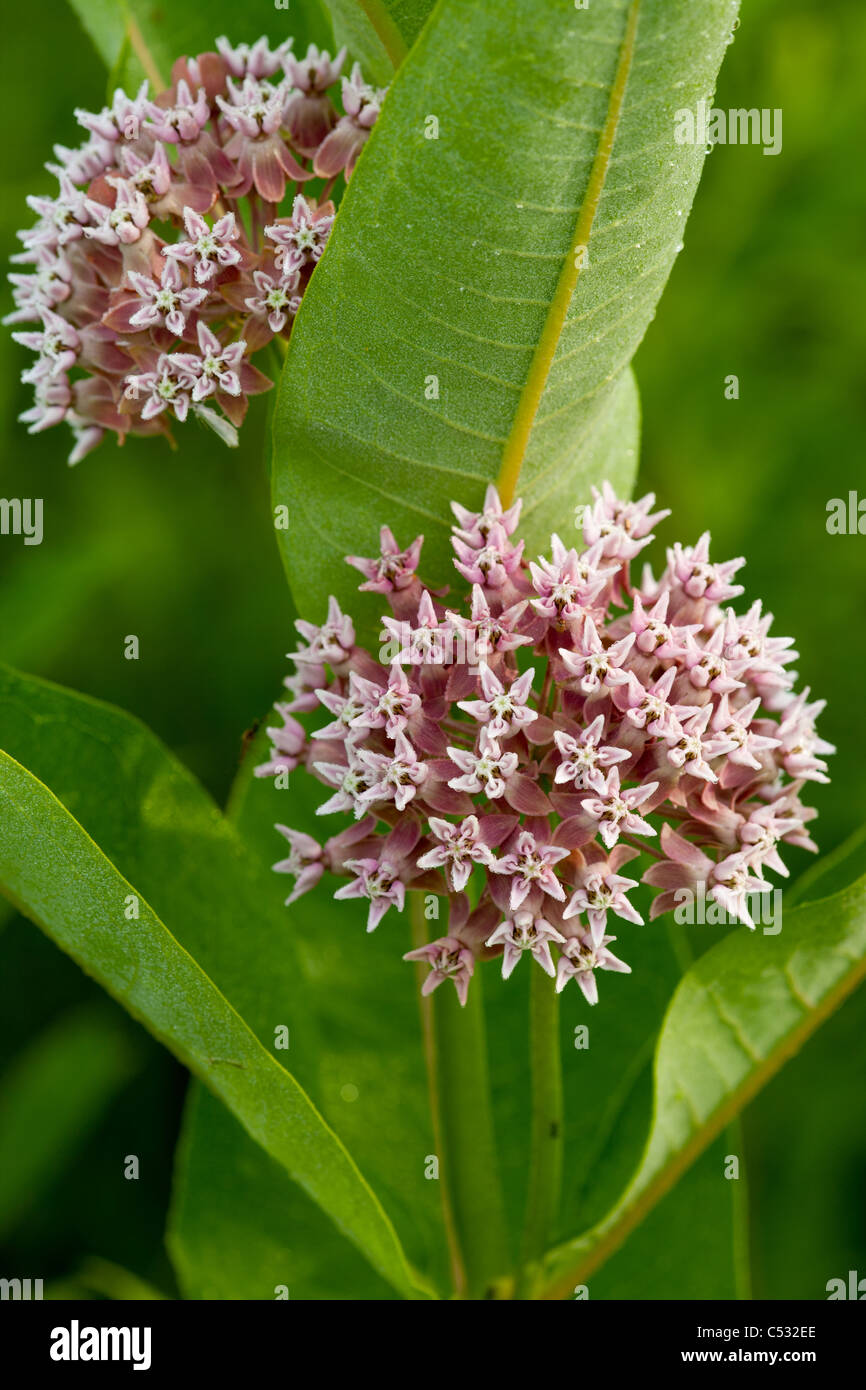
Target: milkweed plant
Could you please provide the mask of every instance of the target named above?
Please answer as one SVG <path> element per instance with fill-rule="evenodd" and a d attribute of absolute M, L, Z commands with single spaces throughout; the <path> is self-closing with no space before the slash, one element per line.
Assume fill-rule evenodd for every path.
<path fill-rule="evenodd" d="M 810 907 L 792 910 L 778 934 L 761 931 L 760 904 L 815 845 L 811 797 L 834 749 L 815 727 L 825 703 L 792 668 L 799 654 L 741 582 L 744 558 L 719 559 L 704 534 L 668 539 L 669 508 L 633 494 L 635 422 L 628 365 L 676 255 L 705 151 L 676 143 L 672 107 L 710 94 L 737 15 L 733 1 L 591 5 L 442 1 L 421 25 L 397 6 L 377 31 L 364 6 L 357 51 L 279 36 L 279 11 L 267 36 L 177 58 L 164 85 L 138 24 L 130 34 L 148 77 L 116 89 L 101 111 L 75 110 L 80 142 L 56 145 L 13 263 L 11 324 L 32 398 L 19 418 L 31 433 L 67 425 L 75 464 L 110 436 L 183 451 L 192 420 L 210 428 L 216 466 L 224 443 L 242 448 L 249 398 L 271 392 L 275 515 L 298 614 L 285 687 L 244 761 L 225 817 L 148 733 L 118 714 L 105 714 L 143 810 L 119 859 L 88 834 L 90 797 L 111 798 L 112 779 L 73 800 L 32 768 L 45 709 L 69 712 L 62 754 L 75 763 L 94 737 L 72 694 L 23 682 L 3 770 L 3 890 L 167 1044 L 223 1104 L 191 1108 L 177 1177 L 183 1191 L 171 1245 L 188 1296 L 270 1297 L 271 1255 L 256 1275 L 258 1182 L 289 1223 L 274 1233 L 291 1295 L 570 1298 L 650 1207 L 685 1151 L 697 1156 L 766 1057 L 783 1054 L 794 1023 L 773 1001 L 786 980 L 809 1021 L 852 956 L 845 908 L 828 923 Z M 604 1160 L 590 1145 L 605 1094 L 627 1111 L 643 1038 L 655 1038 L 654 1119 L 617 1142 L 624 1192 L 595 1222 L 567 1198 L 568 1179 Z M 214 1148 L 233 1194 L 232 1240 L 250 1248 L 247 1274 L 221 1286 L 194 1232 L 211 1196 L 198 1157 Z M 699 898 L 725 929 L 682 975 L 671 975 L 669 934 L 679 906 Z M 293 1287 L 291 1239 L 300 1186 L 321 1211 L 311 1254 Z M 43 834 L 76 866 L 61 893 L 42 893 Z M 330 1080 L 349 1077 L 362 1050 L 367 1094 L 352 1121 Z M 173 853 L 157 860 L 149 820 L 176 828 Z M 576 1077 L 563 1059 L 581 1028 L 588 1052 Z M 524 62 L 514 36 L 528 17 L 537 54 Z M 135 783 L 144 749 L 160 776 Z M 281 1006 L 299 1018 L 275 1044 Z M 223 1107 L 241 1122 L 218 1143 Z M 92 457 L 111 488 L 111 452 Z M 305 1044 L 306 1015 L 317 1017 L 316 1047 Z"/>

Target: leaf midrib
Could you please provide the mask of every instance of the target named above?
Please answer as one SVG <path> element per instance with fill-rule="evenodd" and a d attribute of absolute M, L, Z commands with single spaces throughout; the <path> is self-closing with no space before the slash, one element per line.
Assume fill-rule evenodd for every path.
<path fill-rule="evenodd" d="M 638 19 L 641 0 L 631 0 L 604 123 L 572 239 L 529 370 L 503 451 L 497 486 L 503 505 L 510 506 L 514 499 L 526 451 L 569 308 L 580 274 L 577 258 L 578 249 L 588 245 L 607 177 L 627 84 L 633 63 Z"/>

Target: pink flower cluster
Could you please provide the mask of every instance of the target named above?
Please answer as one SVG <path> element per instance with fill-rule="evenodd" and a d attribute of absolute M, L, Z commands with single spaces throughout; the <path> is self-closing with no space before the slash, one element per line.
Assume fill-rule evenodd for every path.
<path fill-rule="evenodd" d="M 250 397 L 273 384 L 249 359 L 273 338 L 288 336 L 308 280 L 327 242 L 335 210 L 327 197 L 341 172 L 348 178 L 378 114 L 384 93 L 365 84 L 358 65 L 342 81 L 342 115 L 332 101 L 331 90 L 341 78 L 345 48 L 334 59 L 312 45 L 304 58 L 291 53 L 291 39 L 272 50 L 265 39 L 235 47 L 220 37 L 216 51 L 174 63 L 171 87 L 151 100 L 146 82 L 133 98 L 119 89 L 101 113 L 75 112 L 89 136 L 78 149 L 55 146 L 56 162 L 46 166 L 59 182 L 57 196 L 27 198 L 39 221 L 18 235 L 25 249 L 12 259 L 28 269 L 11 275 L 15 308 L 5 321 L 39 324 L 12 336 L 37 356 L 22 378 L 35 389 L 35 404 L 20 416 L 34 433 L 66 420 L 76 439 L 69 463 L 77 463 L 112 430 L 122 442 L 127 433 L 171 435 L 171 422 L 194 414 L 233 445 Z M 311 181 L 318 181 L 316 197 L 300 192 Z M 280 210 L 289 189 L 291 207 Z"/>
<path fill-rule="evenodd" d="M 554 534 L 550 557 L 528 562 L 513 539 L 521 503 L 504 510 L 492 486 L 477 514 L 453 503 L 455 566 L 471 588 L 467 604 L 426 587 L 417 575 L 423 537 L 402 551 L 388 527 L 382 527 L 380 557 L 348 559 L 365 576 L 361 589 L 383 595 L 390 607 L 377 658 L 356 643 L 353 622 L 332 598 L 326 624 L 296 623 L 304 643 L 292 656 L 298 671 L 285 682 L 292 699 L 276 707 L 283 725 L 269 730 L 272 757 L 256 773 L 283 777 L 302 764 L 330 790 L 318 814 L 350 813 L 355 821 L 325 843 L 281 825 L 291 854 L 273 867 L 296 878 L 290 904 L 328 873 L 348 879 L 334 896 L 369 900 L 368 931 L 412 889 L 448 898 L 447 934 L 405 955 L 430 966 L 423 993 L 451 978 L 463 1003 L 477 961 L 500 956 L 506 978 L 527 950 L 561 989 L 574 978 L 590 1003 L 597 1001 L 596 971 L 630 971 L 612 950 L 611 918 L 643 923 L 629 896 L 640 881 L 623 872 L 643 852 L 651 862 L 639 880 L 659 889 L 649 916 L 668 911 L 699 884 L 729 917 L 753 927 L 749 899 L 770 889 L 766 872 L 788 873 L 778 852 L 782 843 L 815 849 L 805 827 L 817 814 L 799 800 L 806 781 L 827 781 L 824 755 L 834 750 L 814 730 L 823 703 L 793 693 L 791 639 L 770 636 L 772 619 L 757 602 L 739 616 L 730 605 L 744 590 L 731 580 L 744 561 L 711 562 L 707 533 L 693 546 L 673 545 L 659 579 L 646 566 L 638 585 L 631 564 L 652 540 L 651 529 L 668 512 L 651 513 L 654 497 L 623 503 L 607 484 L 581 512 L 582 544 L 571 548 Z M 318 710 L 309 733 L 295 716 Z"/>

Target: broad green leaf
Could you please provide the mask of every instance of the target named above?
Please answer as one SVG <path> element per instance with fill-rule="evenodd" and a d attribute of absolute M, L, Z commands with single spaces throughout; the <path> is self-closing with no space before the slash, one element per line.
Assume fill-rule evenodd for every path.
<path fill-rule="evenodd" d="M 298 315 L 274 417 L 274 501 L 289 508 L 293 524 L 280 534 L 291 584 L 305 611 L 319 612 L 329 591 L 358 608 L 345 553 L 374 553 L 379 526 L 387 521 L 405 543 L 420 530 L 426 535 L 424 575 L 437 584 L 449 578 L 448 501 L 477 502 L 487 482 L 498 481 L 504 496 L 523 493 L 530 550 L 573 523 L 573 509 L 604 476 L 628 489 L 636 467 L 636 403 L 628 369 L 680 247 L 705 150 L 675 140 L 675 113 L 710 96 L 736 13 L 736 0 L 596 0 L 584 11 L 563 0 L 554 3 L 441 0 L 401 67 L 345 196 L 328 247 Z"/>
<path fill-rule="evenodd" d="M 655 1102 L 652 1126 L 642 1163 L 620 1201 L 591 1231 L 553 1250 L 546 1261 L 547 1297 L 562 1297 L 596 1270 L 712 1140 L 866 976 L 866 877 L 831 898 L 798 907 L 786 915 L 779 936 L 738 932 L 708 951 L 689 971 L 674 994 L 661 1034 L 655 1060 Z"/>
<path fill-rule="evenodd" d="M 251 856 L 201 785 L 141 722 L 110 706 L 0 665 L 0 746 L 49 787 L 117 868 L 145 897 L 182 947 L 196 960 L 268 1046 L 273 1044 L 275 1026 L 290 1028 L 292 1064 L 305 1085 L 313 1078 L 317 1043 L 305 1006 L 293 947 L 284 930 L 284 915 L 266 893 L 272 882 L 266 864 Z M 278 955 L 286 959 L 285 977 L 277 983 L 268 978 L 253 982 L 248 977 L 249 960 Z"/>
<path fill-rule="evenodd" d="M 273 831 L 273 821 L 295 818 L 271 783 L 254 782 L 265 798 L 256 803 L 264 822 L 251 854 L 197 782 L 138 721 L 113 708 L 0 666 L 0 743 L 48 784 L 123 874 L 141 891 L 182 946 L 193 956 L 270 1048 L 276 1026 L 289 1027 L 292 1070 L 344 1137 L 384 1085 L 375 1068 L 381 1054 L 374 1041 L 343 1075 L 330 1068 L 320 1085 L 321 1045 L 308 1005 L 309 983 L 290 930 L 295 916 L 283 907 L 285 881 L 268 872 L 283 843 Z M 275 1282 L 288 1283 L 297 1297 L 325 1295 L 337 1285 L 334 1268 L 345 1268 L 354 1296 L 387 1288 L 290 1180 L 280 1173 L 281 1218 L 252 1194 L 245 1214 L 237 1203 L 234 1222 L 262 1223 L 264 1239 L 273 1249 L 275 1231 L 304 1228 L 327 1281 L 317 1287 L 308 1277 L 304 1244 L 295 1237 L 288 1269 L 283 1252 L 275 1262 L 275 1277 L 266 1283 L 265 1264 L 235 1258 L 231 1222 L 210 1226 L 213 1182 L 185 1202 L 180 1177 L 171 1248 L 189 1294 L 196 1297 L 271 1297 Z M 415 1074 L 424 1082 L 415 996 L 410 988 L 396 1022 L 407 1039 L 418 1039 L 388 1069 L 385 1088 L 405 1153 L 411 1134 L 427 1154 L 426 1094 L 413 1090 Z M 386 1200 L 392 1219 L 406 1227 L 415 1263 L 435 1263 L 437 1199 L 433 1184 L 423 1182 L 420 1169 L 405 1203 Z M 243 1171 L 281 1172 L 210 1095 L 200 1103 L 212 1123 L 208 1143 L 228 1156 L 241 1148 Z M 385 979 L 380 1006 L 336 1032 L 344 1048 L 388 1014 Z M 326 894 L 303 915 L 298 934 L 326 952 L 319 921 L 330 907 Z M 231 1232 L 220 1271 L 196 1254 L 202 1238 L 211 1242 L 228 1227 Z M 335 934 L 326 956 L 352 974 L 341 934 Z M 349 916 L 359 958 L 367 940 L 358 910 Z M 346 1082 L 361 1087 L 358 1103 L 343 1102 L 339 1093 Z M 390 972 L 402 983 L 411 972 L 398 958 Z M 243 765 L 244 786 L 255 758 L 251 750 Z M 335 925 L 346 925 L 347 916 L 335 913 Z M 366 1123 L 353 1126 L 363 1138 Z M 199 1165 L 207 1173 L 207 1152 Z"/>
<path fill-rule="evenodd" d="M 319 1071 L 316 1099 L 324 1115 L 345 1140 L 391 1216 L 414 1266 L 444 1288 L 447 1271 L 438 1182 L 425 1177 L 428 1156 L 434 1153 L 415 973 L 400 957 L 410 947 L 408 922 L 396 917 L 368 936 L 364 904 L 331 901 L 334 884 L 327 881 L 286 910 L 282 905 L 288 880 L 272 874 L 262 893 L 263 909 L 279 912 L 300 960 L 305 996 L 316 1015 Z M 295 1298 L 380 1298 L 382 1284 L 312 1229 L 310 1209 L 275 1164 L 263 1162 L 240 1127 L 228 1123 L 206 1096 L 191 1098 L 178 1168 L 171 1242 L 183 1286 L 197 1297 L 261 1297 L 262 1270 L 279 1272 Z M 275 861 L 284 843 L 272 828 L 278 820 L 322 836 L 313 808 L 321 799 L 321 786 L 299 770 L 288 789 L 278 789 L 270 779 L 252 779 L 249 768 L 266 750 L 261 738 L 241 771 L 231 805 L 238 830 L 264 865 Z M 289 982 L 286 956 L 251 956 L 249 980 Z M 250 1196 L 230 1213 L 221 1208 L 220 1192 L 225 1185 Z M 223 1157 L 218 1173 L 209 1156 L 216 1151 Z"/>
<path fill-rule="evenodd" d="M 352 58 L 359 60 L 368 80 L 383 85 L 391 81 L 394 72 L 401 64 L 434 5 L 436 0 L 324 0 L 332 19 L 336 44 L 348 46 Z"/>
<path fill-rule="evenodd" d="M 234 1099 L 243 1124 L 297 1174 L 340 1226 L 404 1293 L 409 1288 L 407 1268 L 392 1228 L 366 1183 L 292 1077 L 268 1053 L 276 1024 L 292 1024 L 292 1058 L 299 1033 L 300 1053 L 316 1045 L 307 1025 L 294 1029 L 295 1016 L 302 1019 L 297 978 L 291 988 L 245 983 L 244 961 L 255 950 L 275 955 L 292 948 L 273 931 L 274 917 L 260 900 L 258 876 L 232 831 L 206 796 L 140 726 L 115 711 L 4 671 L 0 688 L 0 716 L 4 742 L 22 746 L 38 742 L 44 759 L 63 780 L 74 766 L 81 790 L 70 795 L 98 819 L 113 819 L 127 861 L 138 856 L 149 865 L 147 876 L 181 925 L 173 935 L 142 899 L 142 918 L 135 924 L 124 921 L 124 897 L 133 890 L 48 790 L 8 758 L 8 766 L 58 827 L 58 836 L 86 861 L 94 895 L 101 885 L 113 894 L 117 915 L 113 928 L 102 922 L 88 931 L 73 913 L 77 885 L 40 879 L 50 867 L 46 838 L 24 864 L 1 861 L 8 896 L 23 905 L 26 887 L 28 915 L 38 916 L 37 901 L 50 916 L 50 933 L 188 1062 L 193 1053 L 196 1068 L 223 1099 Z M 201 1000 L 201 1019 L 193 1026 L 169 992 L 185 982 Z M 3 832 L 20 852 L 34 832 L 23 814 L 18 825 L 4 812 Z M 261 1023 L 261 1043 L 234 1010 L 242 1003 Z M 277 1108 L 274 1132 L 268 1137 L 262 1106 L 266 1095 Z M 153 974 L 157 958 L 175 967 L 177 975 Z M 202 946 L 198 966 L 188 952 L 196 937 Z M 233 1066 L 242 1048 L 250 1059 L 243 1071 Z M 259 1101 L 251 1102 L 250 1084 L 265 1087 Z M 231 1005 L 220 991 L 226 980 L 231 986 Z M 301 1118 L 304 1128 L 293 1134 L 292 1115 Z M 98 914 L 98 899 L 89 899 L 88 910 Z M 336 1186 L 327 1177 L 327 1167 L 334 1167 Z M 20 892 L 12 881 L 12 872 L 20 876 Z M 120 977 L 105 974 L 113 965 Z M 204 1000 L 214 1008 L 208 1019 Z"/>
<path fill-rule="evenodd" d="M 310 41 L 326 44 L 329 40 L 328 26 L 319 0 L 293 0 L 289 11 L 272 5 L 258 7 L 254 12 L 245 12 L 232 0 L 208 0 L 207 5 L 194 0 L 173 0 L 167 7 L 150 0 L 68 0 L 118 85 L 135 84 L 148 75 L 155 90 L 168 84 L 172 63 L 178 57 L 213 50 L 217 36 L 226 35 L 232 43 L 252 42 L 263 33 L 276 44 L 294 35 L 295 51 L 303 52 Z"/>
<path fill-rule="evenodd" d="M 89 1005 L 64 1014 L 13 1059 L 0 1077 L 0 1237 L 4 1235 L 39 1200 L 45 1189 L 61 1171 L 114 1096 L 132 1074 L 137 1062 L 135 1051 L 114 1020 L 102 1010 Z"/>

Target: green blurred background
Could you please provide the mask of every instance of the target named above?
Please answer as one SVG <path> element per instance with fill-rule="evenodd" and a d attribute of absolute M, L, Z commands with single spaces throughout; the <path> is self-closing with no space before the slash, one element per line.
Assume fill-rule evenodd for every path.
<path fill-rule="evenodd" d="M 866 537 L 826 534 L 826 502 L 865 485 L 863 470 L 866 281 L 863 275 L 866 12 L 857 0 L 744 0 L 742 21 L 718 82 L 717 106 L 783 108 L 785 143 L 775 159 L 754 146 L 717 148 L 709 159 L 678 264 L 636 363 L 644 412 L 641 482 L 675 512 L 660 535 L 686 541 L 711 528 L 716 558 L 746 554 L 746 598 L 761 597 L 799 649 L 801 679 L 830 701 L 820 731 L 839 746 L 832 785 L 815 793 L 821 851 L 830 851 L 866 821 L 862 712 Z M 107 444 L 72 471 L 67 468 L 68 436 L 62 428 L 29 438 L 15 416 L 31 402 L 18 377 L 29 356 L 1 334 L 0 408 L 4 433 L 3 496 L 45 498 L 45 543 L 26 549 L 18 537 L 0 537 L 0 660 L 122 706 L 147 722 L 222 801 L 236 771 L 242 735 L 277 694 L 291 642 L 292 611 L 271 528 L 264 456 L 267 403 L 256 401 L 235 452 L 190 426 L 176 455 L 160 442 Z M 121 1297 L 141 1291 L 122 1271 L 169 1295 L 176 1292 L 162 1242 L 185 1074 L 33 927 L 7 914 L 0 929 L 0 1274 L 45 1277 L 57 1292 Z M 866 1268 L 866 995 L 861 990 L 775 1080 L 745 1115 L 754 1297 L 821 1298 L 828 1279 Z M 5 14 L 4 161 L 0 230 L 6 255 L 17 249 L 14 230 L 27 222 L 24 195 L 52 187 L 41 167 L 54 142 L 78 142 L 72 107 L 99 108 L 105 96 L 105 71 L 70 11 L 56 3 L 48 16 L 13 7 Z M 127 1154 L 140 1158 L 140 1181 L 117 1181 Z M 140 660 L 123 659 L 124 637 L 139 636 Z M 254 4 L 244 9 L 245 38 L 259 33 Z M 725 399 L 725 377 L 739 377 L 739 400 Z"/>

